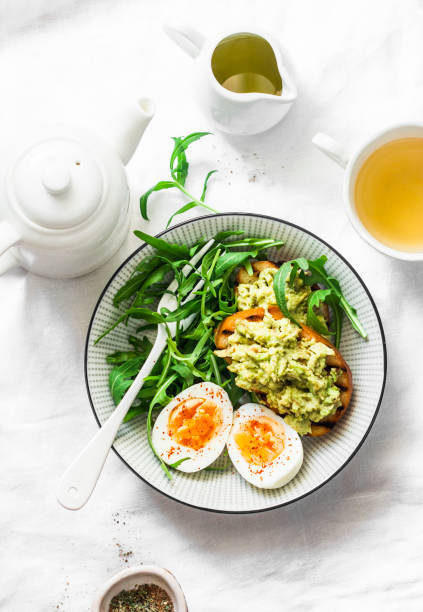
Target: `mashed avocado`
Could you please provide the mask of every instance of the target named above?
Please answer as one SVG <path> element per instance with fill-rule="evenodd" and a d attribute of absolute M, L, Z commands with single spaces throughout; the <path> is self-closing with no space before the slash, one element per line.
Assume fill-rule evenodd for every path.
<path fill-rule="evenodd" d="M 331 348 L 313 339 L 305 339 L 300 336 L 302 330 L 286 318 L 276 321 L 266 313 L 263 321 L 257 322 L 238 321 L 235 332 L 228 339 L 228 347 L 224 350 L 216 351 L 216 355 L 230 358 L 231 362 L 227 369 L 236 374 L 236 383 L 239 387 L 248 391 L 262 392 L 266 394 L 269 406 L 284 415 L 286 422 L 303 435 L 311 431 L 311 421 L 317 422 L 334 413 L 341 404 L 339 388 L 334 384 L 339 373 L 333 369 L 329 372 L 325 369 L 327 355 L 335 354 Z"/>
<path fill-rule="evenodd" d="M 250 284 L 243 283 L 238 285 L 238 306 L 239 310 L 246 310 L 258 307 L 264 307 L 277 304 L 273 288 L 273 278 L 278 269 L 270 268 L 261 271 L 257 280 Z M 308 286 L 297 276 L 293 288 L 288 282 L 286 285 L 286 296 L 288 309 L 299 323 L 305 324 L 307 317 L 307 304 L 308 298 L 312 289 Z"/>

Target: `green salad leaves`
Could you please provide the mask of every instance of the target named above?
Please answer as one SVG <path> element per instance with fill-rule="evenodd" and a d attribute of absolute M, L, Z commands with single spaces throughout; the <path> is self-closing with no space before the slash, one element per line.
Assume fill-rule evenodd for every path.
<path fill-rule="evenodd" d="M 167 405 L 176 395 L 196 382 L 210 381 L 220 385 L 226 389 L 234 406 L 239 405 L 240 398 L 247 393 L 236 386 L 233 374 L 229 372 L 224 361 L 214 355 L 214 331 L 219 322 L 237 310 L 233 278 L 234 271 L 241 265 L 249 267 L 251 258 L 266 258 L 266 249 L 282 246 L 283 242 L 259 237 L 241 238 L 242 231 L 227 231 L 216 234 L 213 246 L 206 254 L 195 272 L 186 278 L 180 272 L 191 257 L 205 244 L 206 240 L 200 240 L 191 247 L 174 244 L 138 231 L 138 236 L 155 249 L 155 254 L 142 260 L 129 279 L 115 294 L 114 303 L 121 311 L 114 324 L 98 338 L 96 343 L 119 324 L 126 324 L 133 319 L 139 322 L 134 333 L 128 335 L 129 350 L 112 353 L 106 360 L 113 366 L 109 375 L 109 384 L 114 403 L 118 405 L 145 361 L 151 348 L 151 343 L 144 334 L 148 330 L 154 330 L 159 323 L 180 322 L 192 313 L 196 315 L 188 328 L 183 331 L 177 326 L 175 338 L 168 336 L 166 347 L 143 386 L 125 419 L 127 421 L 142 413 L 147 414 L 147 428 L 150 442 L 153 410 L 160 409 Z M 154 308 L 173 278 L 177 279 L 178 285 L 175 295 L 179 306 L 172 312 L 156 312 Z M 201 277 L 205 280 L 204 287 L 183 304 L 184 299 Z M 168 467 L 164 463 L 162 467 L 169 477 Z"/>
<path fill-rule="evenodd" d="M 184 277 L 181 271 L 191 257 L 207 242 L 203 238 L 191 246 L 174 244 L 139 231 L 137 235 L 156 250 L 153 254 L 143 259 L 135 268 L 131 277 L 114 295 L 114 305 L 121 310 L 113 325 L 98 338 L 97 342 L 117 326 L 134 320 L 138 323 L 134 331 L 128 334 L 128 349 L 109 354 L 106 361 L 113 366 L 109 375 L 109 384 L 114 403 L 118 404 L 132 383 L 151 350 L 152 343 L 145 335 L 146 331 L 155 329 L 158 324 L 177 323 L 175 336 L 168 335 L 166 347 L 144 384 L 125 419 L 126 422 L 143 413 L 147 415 L 147 432 L 152 451 L 151 434 L 154 411 L 163 408 L 178 394 L 196 382 L 211 381 L 225 388 L 234 406 L 238 406 L 246 392 L 235 385 L 235 376 L 227 369 L 225 361 L 215 356 L 214 331 L 220 321 L 238 310 L 234 286 L 235 271 L 242 265 L 252 274 L 251 259 L 269 259 L 266 250 L 283 246 L 282 241 L 253 237 L 244 238 L 241 231 L 220 232 L 214 238 L 214 244 L 191 275 Z M 274 289 L 277 303 L 285 316 L 297 323 L 288 309 L 285 291 L 286 283 L 293 283 L 298 273 L 307 285 L 315 287 L 308 300 L 308 325 L 325 336 L 334 335 L 336 347 L 340 343 L 342 319 L 345 313 L 358 333 L 365 339 L 366 334 L 359 321 L 356 311 L 346 299 L 337 280 L 325 271 L 326 256 L 313 260 L 300 258 L 283 263 L 274 277 Z M 156 312 L 155 307 L 172 279 L 177 279 L 176 297 L 178 306 L 174 311 Z M 323 302 L 330 306 L 332 329 L 328 328 L 316 311 Z M 186 297 L 201 277 L 205 285 L 185 302 Z M 187 329 L 183 330 L 179 323 L 194 313 L 194 318 Z M 170 479 L 169 466 L 161 461 L 162 468 Z M 258 400 L 250 393 L 253 403 Z"/>
<path fill-rule="evenodd" d="M 140 197 L 140 211 L 143 218 L 148 221 L 147 205 L 150 195 L 155 192 L 167 189 L 176 188 L 186 196 L 190 200 L 173 214 L 167 222 L 167 228 L 176 216 L 185 212 L 197 206 L 204 208 L 212 212 L 217 212 L 216 210 L 205 203 L 205 198 L 209 179 L 218 170 L 212 170 L 206 175 L 201 196 L 197 198 L 192 195 L 186 190 L 185 185 L 188 174 L 189 164 L 187 160 L 185 152 L 189 145 L 203 137 L 210 134 L 210 132 L 196 132 L 184 137 L 173 137 L 174 143 L 174 148 L 170 160 L 170 172 L 172 180 L 164 180 L 157 183 Z"/>

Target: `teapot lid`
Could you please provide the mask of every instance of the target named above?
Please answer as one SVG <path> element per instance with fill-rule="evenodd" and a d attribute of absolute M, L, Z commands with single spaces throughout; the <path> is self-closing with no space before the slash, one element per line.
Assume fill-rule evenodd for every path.
<path fill-rule="evenodd" d="M 8 191 L 9 201 L 28 220 L 42 227 L 53 230 L 64 230 L 81 224 L 93 214 L 102 202 L 105 191 L 105 175 L 101 161 L 89 145 L 67 135 L 59 135 L 44 139 L 32 144 L 21 153 L 12 168 L 8 178 Z"/>

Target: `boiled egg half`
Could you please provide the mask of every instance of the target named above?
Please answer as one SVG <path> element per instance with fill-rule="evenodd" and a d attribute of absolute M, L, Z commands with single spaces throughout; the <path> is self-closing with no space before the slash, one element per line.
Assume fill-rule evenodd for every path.
<path fill-rule="evenodd" d="M 228 452 L 233 464 L 242 477 L 256 487 L 269 489 L 278 488 L 288 483 L 298 472 L 301 467 L 303 459 L 303 448 L 299 435 L 279 416 L 269 409 L 259 404 L 250 403 L 242 406 L 234 413 L 233 423 L 227 443 Z"/>
<path fill-rule="evenodd" d="M 213 463 L 222 452 L 227 441 L 232 424 L 233 414 L 233 407 L 226 391 L 220 386 L 210 382 L 202 382 L 186 389 L 173 399 L 160 413 L 155 422 L 152 434 L 152 441 L 157 453 L 166 464 L 172 464 L 187 458 L 176 467 L 181 471 L 191 473 L 201 470 Z"/>

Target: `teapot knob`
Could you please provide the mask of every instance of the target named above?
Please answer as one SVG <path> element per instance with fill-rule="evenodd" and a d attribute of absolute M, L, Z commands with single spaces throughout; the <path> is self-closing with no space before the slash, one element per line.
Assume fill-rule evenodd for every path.
<path fill-rule="evenodd" d="M 69 169 L 65 164 L 56 162 L 51 162 L 46 164 L 42 170 L 41 177 L 42 184 L 49 193 L 53 195 L 59 195 L 65 193 L 70 188 L 71 182 L 71 175 Z"/>

